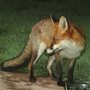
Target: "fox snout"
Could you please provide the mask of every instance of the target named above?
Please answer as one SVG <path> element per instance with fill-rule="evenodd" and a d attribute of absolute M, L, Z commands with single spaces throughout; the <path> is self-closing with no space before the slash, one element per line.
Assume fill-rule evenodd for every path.
<path fill-rule="evenodd" d="M 62 48 L 58 45 L 54 45 L 52 48 L 48 48 L 47 51 L 48 54 L 54 53 L 60 50 Z"/>

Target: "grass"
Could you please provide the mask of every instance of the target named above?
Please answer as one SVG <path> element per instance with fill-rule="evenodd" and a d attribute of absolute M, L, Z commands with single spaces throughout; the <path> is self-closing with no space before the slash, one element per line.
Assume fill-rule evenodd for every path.
<path fill-rule="evenodd" d="M 66 16 L 68 19 L 69 20 L 75 23 L 79 26 L 82 27 L 86 34 L 87 44 L 86 50 L 84 54 L 79 58 L 78 58 L 75 69 L 74 75 L 85 81 L 86 81 L 90 82 L 90 59 L 89 61 L 90 56 L 89 51 L 90 53 L 90 29 L 90 11 L 90 7 L 87 7 L 87 3 L 73 2 L 69 3 L 59 2 L 52 1 L 54 2 L 38 2 L 35 0 L 34 2 L 31 0 L 31 2 L 28 0 L 26 1 L 28 2 L 24 2 L 24 0 L 19 0 L 21 1 L 15 0 L 8 1 L 8 2 L 4 0 L 1 0 L 0 7 L 0 62 L 1 62 L 8 59 L 12 58 L 18 55 L 23 49 L 26 42 L 27 42 L 28 36 L 30 34 L 32 26 L 38 21 L 45 17 L 49 16 L 50 14 L 54 15 L 58 17 L 62 15 Z M 43 55 L 40 59 L 36 66 L 35 71 L 35 75 L 39 75 L 39 76 L 43 75 L 45 76 L 49 75 L 47 73 L 46 66 L 47 60 L 47 56 L 45 55 Z M 26 69 L 21 70 L 24 71 L 22 70 L 26 71 Z M 84 4 L 84 8 L 83 6 Z M 78 7 L 75 7 L 76 6 Z"/>

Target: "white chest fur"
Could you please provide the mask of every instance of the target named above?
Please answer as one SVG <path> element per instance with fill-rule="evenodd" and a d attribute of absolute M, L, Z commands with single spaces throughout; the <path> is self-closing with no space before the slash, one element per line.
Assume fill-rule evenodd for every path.
<path fill-rule="evenodd" d="M 67 58 L 75 58 L 79 56 L 84 47 L 80 46 L 78 46 L 75 42 L 67 40 L 65 40 L 61 42 L 60 47 L 63 49 L 60 53 L 61 56 Z"/>

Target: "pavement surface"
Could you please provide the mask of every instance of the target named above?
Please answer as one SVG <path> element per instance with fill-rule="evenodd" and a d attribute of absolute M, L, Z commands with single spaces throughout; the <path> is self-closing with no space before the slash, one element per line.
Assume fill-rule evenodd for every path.
<path fill-rule="evenodd" d="M 64 88 L 59 86 L 57 86 L 56 81 L 51 80 L 49 77 L 37 77 L 37 82 L 36 83 L 32 83 L 28 81 L 28 74 L 20 73 L 16 73 L 4 72 L 0 71 L 0 90 L 64 90 Z"/>

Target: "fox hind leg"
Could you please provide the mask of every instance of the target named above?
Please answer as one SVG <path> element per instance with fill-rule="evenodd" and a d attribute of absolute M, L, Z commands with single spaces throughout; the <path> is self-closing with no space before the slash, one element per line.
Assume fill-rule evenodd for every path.
<path fill-rule="evenodd" d="M 46 44 L 42 42 L 40 45 L 38 50 L 33 50 L 32 55 L 29 66 L 29 81 L 34 82 L 36 82 L 36 78 L 34 76 L 34 68 L 36 63 L 40 57 L 44 52 L 46 49 Z"/>
<path fill-rule="evenodd" d="M 32 82 L 36 82 L 36 78 L 34 76 L 34 69 L 33 71 L 34 67 L 33 63 L 37 56 L 37 52 L 35 50 L 34 52 L 33 50 L 32 55 L 29 65 L 29 81 Z"/>

